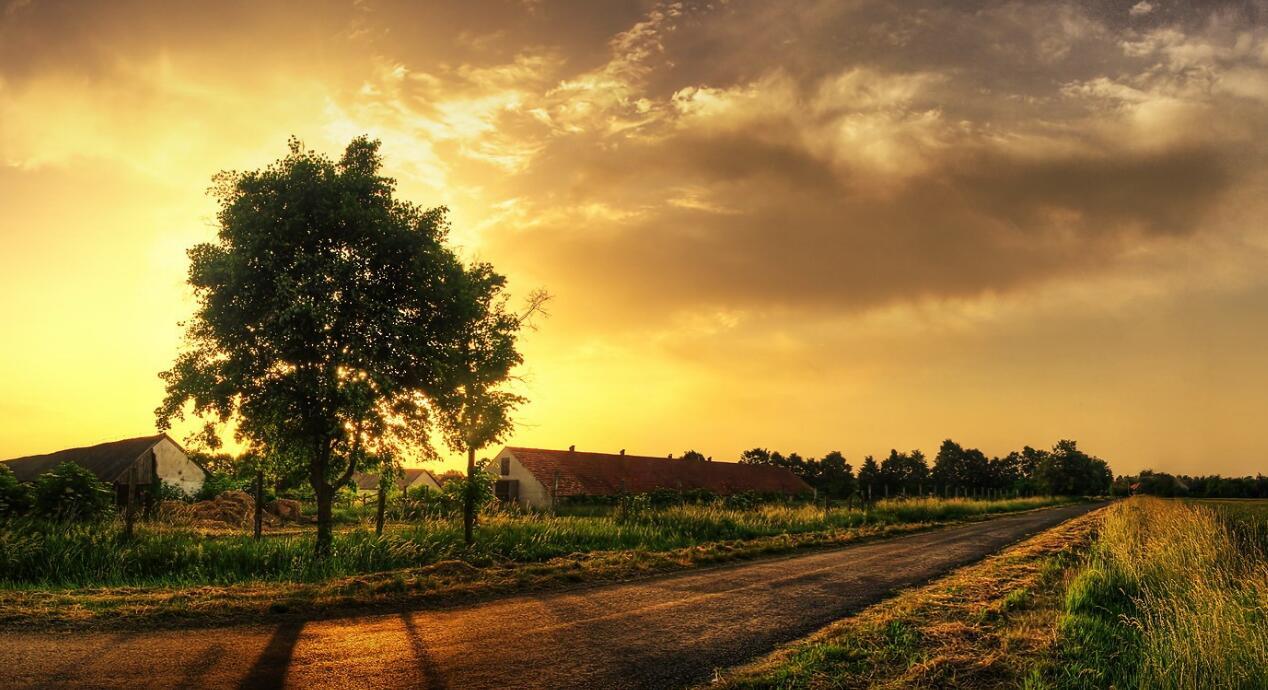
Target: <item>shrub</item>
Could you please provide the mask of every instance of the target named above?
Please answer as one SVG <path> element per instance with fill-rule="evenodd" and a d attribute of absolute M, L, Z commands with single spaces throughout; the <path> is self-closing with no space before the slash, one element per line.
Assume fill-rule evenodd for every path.
<path fill-rule="evenodd" d="M 208 475 L 203 484 L 193 497 L 197 501 L 213 500 L 218 496 L 226 491 L 237 490 L 252 493 L 253 487 L 249 486 L 250 482 L 246 480 L 237 478 L 223 472 L 215 472 Z"/>
<path fill-rule="evenodd" d="M 469 492 L 473 499 L 477 514 L 495 500 L 494 489 L 495 476 L 487 470 L 478 466 L 469 480 L 465 478 L 453 478 L 443 484 L 441 494 L 441 504 L 449 511 L 459 515 L 463 511 L 466 494 Z"/>
<path fill-rule="evenodd" d="M 9 467 L 0 464 L 0 519 L 24 515 L 30 510 L 33 500 L 30 486 L 18 481 Z"/>
<path fill-rule="evenodd" d="M 636 522 L 646 518 L 652 511 L 655 503 L 651 494 L 624 494 L 620 496 L 615 517 L 619 523 Z"/>
<path fill-rule="evenodd" d="M 174 484 L 169 483 L 160 479 L 155 496 L 155 500 L 159 502 L 168 501 L 190 502 L 193 498 L 180 487 Z"/>
<path fill-rule="evenodd" d="M 35 482 L 34 499 L 35 514 L 44 518 L 61 521 L 90 521 L 102 518 L 113 510 L 114 496 L 110 487 L 101 481 L 90 471 L 72 462 L 64 462 L 52 471 L 40 476 Z"/>

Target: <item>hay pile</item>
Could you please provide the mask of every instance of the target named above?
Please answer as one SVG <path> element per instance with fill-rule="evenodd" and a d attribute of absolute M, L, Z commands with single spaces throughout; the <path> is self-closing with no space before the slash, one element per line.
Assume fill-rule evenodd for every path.
<path fill-rule="evenodd" d="M 172 525 L 222 529 L 253 528 L 255 504 L 252 496 L 246 492 L 233 490 L 224 492 L 214 499 L 190 504 L 178 501 L 163 501 L 158 506 L 157 514 L 160 520 Z M 277 499 L 264 505 L 263 522 L 265 526 L 276 527 L 288 522 L 304 522 L 300 502 L 289 499 Z"/>
<path fill-rule="evenodd" d="M 194 503 L 190 506 L 192 520 L 201 526 L 214 526 L 247 527 L 253 525 L 255 506 L 253 498 L 243 491 L 231 490 L 222 493 L 211 500 Z M 266 512 L 264 524 L 273 524 L 269 519 L 270 517 Z"/>
<path fill-rule="evenodd" d="M 296 522 L 301 521 L 301 505 L 299 501 L 288 499 L 277 499 L 265 505 L 265 510 L 275 516 L 282 521 Z"/>

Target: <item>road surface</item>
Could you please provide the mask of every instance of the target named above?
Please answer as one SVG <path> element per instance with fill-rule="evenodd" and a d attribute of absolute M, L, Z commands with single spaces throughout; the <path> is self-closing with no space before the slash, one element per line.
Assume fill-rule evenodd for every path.
<path fill-rule="evenodd" d="M 738 664 L 818 629 L 884 597 L 897 588 L 923 582 L 1097 507 L 1083 504 L 1026 513 L 836 549 L 620 583 L 549 593 L 519 595 L 460 607 L 267 625 L 139 632 L 0 632 L 0 687 L 110 687 L 267 688 L 271 687 L 586 688 L 666 688 L 708 680 L 716 669 Z"/>

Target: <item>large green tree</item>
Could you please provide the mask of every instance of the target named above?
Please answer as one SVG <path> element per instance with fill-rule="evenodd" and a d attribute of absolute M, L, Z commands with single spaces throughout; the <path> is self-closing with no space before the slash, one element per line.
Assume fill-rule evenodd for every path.
<path fill-rule="evenodd" d="M 395 181 L 382 175 L 378 141 L 354 138 L 338 161 L 305 149 L 292 138 L 287 156 L 261 170 L 218 174 L 212 192 L 219 202 L 217 240 L 191 248 L 189 278 L 198 306 L 186 329 L 186 344 L 170 370 L 161 374 L 168 393 L 156 413 L 162 429 L 189 412 L 205 422 L 209 446 L 228 427 L 249 450 L 305 472 L 317 498 L 317 555 L 330 552 L 333 497 L 359 467 L 377 457 L 391 457 L 401 447 L 427 447 L 430 401 L 446 395 L 453 381 L 454 356 L 468 340 L 466 314 L 473 311 L 467 271 L 446 243 L 448 227 L 444 208 L 427 210 L 394 197 Z"/>

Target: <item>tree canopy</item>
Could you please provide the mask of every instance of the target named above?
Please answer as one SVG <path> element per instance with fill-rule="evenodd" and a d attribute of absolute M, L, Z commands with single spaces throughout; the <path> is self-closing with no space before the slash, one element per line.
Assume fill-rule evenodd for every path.
<path fill-rule="evenodd" d="M 261 170 L 216 175 L 212 193 L 219 202 L 217 239 L 191 248 L 189 278 L 198 306 L 186 329 L 186 344 L 163 378 L 168 393 L 156 413 L 161 429 L 189 413 L 205 422 L 202 438 L 212 449 L 228 427 L 249 450 L 288 468 L 302 467 L 318 499 L 319 552 L 330 547 L 330 499 L 360 465 L 408 448 L 426 448 L 431 419 L 429 402 L 449 394 L 458 379 L 463 349 L 471 340 L 469 314 L 479 310 L 471 284 L 473 275 L 500 282 L 486 266 L 469 272 L 446 243 L 448 228 L 445 208 L 425 209 L 394 197 L 395 181 L 382 175 L 378 142 L 358 136 L 337 161 L 307 149 L 292 138 L 287 156 Z"/>

